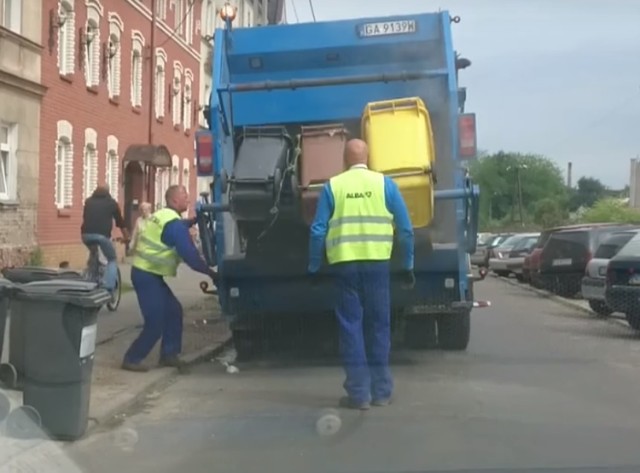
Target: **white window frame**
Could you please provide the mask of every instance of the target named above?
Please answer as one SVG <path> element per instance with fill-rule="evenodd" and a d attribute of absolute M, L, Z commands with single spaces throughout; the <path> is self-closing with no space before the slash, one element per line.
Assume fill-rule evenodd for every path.
<path fill-rule="evenodd" d="M 171 90 L 172 98 L 172 110 L 173 126 L 179 126 L 182 118 L 182 82 L 184 71 L 180 61 L 174 61 L 174 65 L 173 69 L 174 71 Z"/>
<path fill-rule="evenodd" d="M 140 31 L 132 31 L 132 38 L 131 69 L 131 102 L 133 107 L 142 107 L 143 97 L 143 87 L 144 57 L 143 53 L 145 45 L 144 37 Z"/>
<path fill-rule="evenodd" d="M 121 64 L 122 52 L 122 34 L 124 30 L 124 24 L 118 13 L 109 12 L 109 41 L 107 50 L 107 54 L 111 56 L 111 48 L 115 49 L 115 53 L 112 57 L 107 58 L 108 64 L 107 83 L 109 98 L 114 99 L 120 97 L 121 87 L 121 72 L 122 68 Z"/>
<path fill-rule="evenodd" d="M 167 9 L 166 0 L 156 0 L 156 17 L 161 20 L 166 20 Z"/>
<path fill-rule="evenodd" d="M 186 7 L 184 25 L 185 32 L 184 37 L 187 44 L 190 45 L 193 43 L 194 26 L 194 18 L 195 0 L 186 0 Z"/>
<path fill-rule="evenodd" d="M 184 33 L 184 23 L 183 18 L 184 20 L 185 6 L 185 0 L 174 0 L 174 30 L 178 35 L 182 36 Z"/>
<path fill-rule="evenodd" d="M 85 60 L 84 64 L 85 68 L 85 78 L 87 87 L 97 87 L 100 81 L 101 51 L 100 30 L 104 10 L 99 0 L 86 0 L 87 12 L 87 20 L 85 24 L 85 43 L 84 48 Z"/>
<path fill-rule="evenodd" d="M 156 61 L 155 84 L 155 114 L 157 119 L 162 119 L 165 115 L 166 79 L 167 53 L 161 48 L 156 48 Z"/>
<path fill-rule="evenodd" d="M 98 182 L 99 164 L 97 144 L 97 131 L 91 128 L 87 128 L 85 131 L 85 144 L 83 152 L 83 198 L 85 199 L 91 196 L 97 186 Z"/>
<path fill-rule="evenodd" d="M 3 162 L 0 162 L 0 178 L 4 181 L 3 186 L 5 191 L 0 191 L 0 201 L 16 200 L 17 196 L 18 160 L 18 124 L 0 122 L 0 134 L 6 134 L 6 142 L 0 141 L 0 155 L 6 154 L 6 162 L 0 157 Z"/>
<path fill-rule="evenodd" d="M 119 185 L 120 171 L 119 146 L 119 141 L 114 135 L 109 135 L 107 138 L 107 150 L 105 162 L 105 170 L 106 182 L 109 186 L 112 197 L 118 202 L 120 183 Z"/>
<path fill-rule="evenodd" d="M 22 0 L 0 0 L 0 25 L 18 34 L 22 34 Z"/>
<path fill-rule="evenodd" d="M 73 128 L 69 121 L 63 120 L 57 121 L 57 137 L 54 150 L 55 160 L 54 181 L 54 204 L 59 209 L 72 207 L 73 202 L 73 166 L 74 162 L 73 139 Z M 60 155 L 61 148 L 64 153 L 64 157 Z"/>
<path fill-rule="evenodd" d="M 185 72 L 183 100 L 183 115 L 182 120 L 185 131 L 191 130 L 193 123 L 193 89 L 194 75 L 190 69 L 186 69 Z"/>
<path fill-rule="evenodd" d="M 58 27 L 58 67 L 60 75 L 64 76 L 73 74 L 75 70 L 76 46 L 75 15 L 75 0 L 60 0 L 58 3 L 58 16 L 60 20 L 64 19 L 64 24 Z"/>
<path fill-rule="evenodd" d="M 185 158 L 183 159 L 182 170 L 182 184 L 185 188 L 188 194 L 190 192 L 191 178 L 191 165 L 189 159 Z"/>
<path fill-rule="evenodd" d="M 172 158 L 172 164 L 170 174 L 170 185 L 179 185 L 180 183 L 180 175 L 179 162 L 180 164 L 179 158 L 177 155 L 173 155 Z"/>

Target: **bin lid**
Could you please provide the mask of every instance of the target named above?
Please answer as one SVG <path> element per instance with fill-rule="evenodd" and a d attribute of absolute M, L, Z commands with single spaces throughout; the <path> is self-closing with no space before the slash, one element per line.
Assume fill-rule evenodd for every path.
<path fill-rule="evenodd" d="M 0 277 L 0 293 L 13 288 L 15 287 L 14 283 L 7 279 Z"/>
<path fill-rule="evenodd" d="M 65 268 L 56 268 L 32 266 L 22 266 L 24 267 L 4 268 L 2 271 L 2 275 L 6 278 L 17 283 L 28 283 L 34 281 L 40 281 L 50 279 L 62 278 L 67 279 L 81 279 L 81 274 L 80 272 Z"/>
<path fill-rule="evenodd" d="M 111 298 L 110 294 L 105 290 L 99 287 L 96 283 L 84 280 L 70 279 L 51 279 L 53 280 L 37 281 L 27 283 L 17 286 L 16 297 L 20 299 L 29 299 L 46 300 L 64 302 L 85 307 L 98 307 L 103 305 L 108 302 Z"/>

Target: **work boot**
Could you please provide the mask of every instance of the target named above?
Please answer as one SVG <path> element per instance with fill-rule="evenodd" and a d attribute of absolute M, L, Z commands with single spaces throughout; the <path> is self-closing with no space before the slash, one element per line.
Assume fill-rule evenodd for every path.
<path fill-rule="evenodd" d="M 370 403 L 374 406 L 379 407 L 383 407 L 387 406 L 391 404 L 391 398 L 384 398 L 382 399 L 375 399 Z"/>
<path fill-rule="evenodd" d="M 132 363 L 124 361 L 121 366 L 121 369 L 128 371 L 137 372 L 145 372 L 149 371 L 149 368 L 141 364 L 137 363 Z"/>
<path fill-rule="evenodd" d="M 370 408 L 370 402 L 359 402 L 355 401 L 347 396 L 345 396 L 339 399 L 339 406 L 343 408 L 358 410 L 364 411 Z"/>

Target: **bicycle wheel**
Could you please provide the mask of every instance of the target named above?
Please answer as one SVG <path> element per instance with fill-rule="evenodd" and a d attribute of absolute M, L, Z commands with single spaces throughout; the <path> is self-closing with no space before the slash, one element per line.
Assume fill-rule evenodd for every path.
<path fill-rule="evenodd" d="M 107 304 L 107 309 L 112 312 L 116 311 L 120 303 L 121 297 L 122 292 L 121 277 L 120 269 L 118 267 L 117 274 L 116 285 L 112 293 L 112 298 Z"/>

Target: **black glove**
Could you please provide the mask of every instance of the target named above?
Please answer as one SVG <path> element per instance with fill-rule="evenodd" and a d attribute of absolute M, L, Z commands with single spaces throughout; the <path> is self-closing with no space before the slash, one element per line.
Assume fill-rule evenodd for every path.
<path fill-rule="evenodd" d="M 400 273 L 400 277 L 402 282 L 402 288 L 408 290 L 412 289 L 415 287 L 416 279 L 415 281 L 415 276 L 413 270 L 405 270 Z"/>

